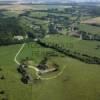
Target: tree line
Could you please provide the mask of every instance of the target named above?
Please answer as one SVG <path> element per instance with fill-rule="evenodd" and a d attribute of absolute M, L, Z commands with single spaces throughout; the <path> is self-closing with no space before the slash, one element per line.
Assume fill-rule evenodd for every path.
<path fill-rule="evenodd" d="M 19 22 L 18 18 L 12 17 L 11 18 L 1 17 L 0 20 L 0 45 L 6 45 L 18 43 L 24 42 L 22 41 L 14 40 L 13 37 L 17 35 L 20 35 L 25 36 L 25 33 L 22 27 L 20 26 L 18 20 Z"/>
<path fill-rule="evenodd" d="M 89 64 L 100 64 L 100 58 L 95 56 L 93 57 L 87 54 L 84 54 L 79 52 L 73 51 L 67 48 L 62 48 L 64 47 L 57 45 L 59 44 L 55 44 L 47 43 L 46 41 L 46 43 L 41 40 L 40 40 L 36 42 L 42 46 L 49 48 L 55 49 L 55 50 L 60 52 L 66 55 L 67 56 L 68 56 L 81 61 Z"/>

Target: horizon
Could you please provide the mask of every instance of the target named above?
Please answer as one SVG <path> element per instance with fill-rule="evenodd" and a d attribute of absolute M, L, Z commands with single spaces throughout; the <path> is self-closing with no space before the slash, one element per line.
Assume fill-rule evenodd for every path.
<path fill-rule="evenodd" d="M 76 3 L 79 2 L 100 2 L 100 0 L 80 0 L 82 1 L 78 0 L 50 0 L 52 1 L 44 0 L 0 0 L 0 2 L 9 2 L 7 3 L 11 2 L 22 3 L 63 3 L 76 2 Z"/>

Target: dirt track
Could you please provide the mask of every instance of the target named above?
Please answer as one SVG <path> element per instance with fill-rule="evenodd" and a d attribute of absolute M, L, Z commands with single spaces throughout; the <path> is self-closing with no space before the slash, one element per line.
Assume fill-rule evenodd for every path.
<path fill-rule="evenodd" d="M 27 66 L 30 68 L 36 71 L 36 74 L 37 78 L 41 79 L 42 80 L 47 80 L 54 79 L 58 77 L 63 73 L 65 68 L 67 67 L 65 65 L 60 72 L 56 75 L 51 77 L 45 78 L 44 78 L 39 75 L 39 71 L 40 72 L 42 71 L 37 68 L 33 66 Z M 20 49 L 19 49 L 14 58 L 14 62 L 18 65 L 20 65 L 20 63 L 17 59 L 17 58 L 21 52 L 24 48 L 26 44 L 25 42 L 24 45 L 23 43 Z"/>

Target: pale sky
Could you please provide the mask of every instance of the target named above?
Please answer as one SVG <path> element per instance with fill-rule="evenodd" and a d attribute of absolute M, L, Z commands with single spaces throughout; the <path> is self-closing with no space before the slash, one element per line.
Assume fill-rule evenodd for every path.
<path fill-rule="evenodd" d="M 90 1 L 91 2 L 96 1 L 100 1 L 100 0 L 50 0 L 52 2 L 56 2 L 59 1 L 57 2 L 62 1 L 66 1 L 64 2 L 71 1 L 82 1 L 80 2 L 86 1 Z M 1 1 L 20 1 L 31 2 L 31 1 L 35 2 L 39 1 L 37 2 L 41 1 L 39 2 L 44 1 L 44 2 L 47 1 L 45 2 L 50 1 L 48 0 L 0 0 Z"/>

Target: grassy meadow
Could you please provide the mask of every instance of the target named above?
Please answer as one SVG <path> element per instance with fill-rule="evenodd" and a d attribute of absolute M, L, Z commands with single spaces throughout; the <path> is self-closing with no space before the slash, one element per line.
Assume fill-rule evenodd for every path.
<path fill-rule="evenodd" d="M 20 47 L 22 45 L 14 45 L 10 46 L 4 46 L 0 47 L 0 58 L 1 56 L 0 63 L 0 69 L 1 67 L 2 71 L 0 71 L 0 76 L 3 75 L 4 75 L 5 79 L 4 80 L 0 80 L 0 91 L 4 91 L 5 92 L 4 94 L 0 94 L 0 100 L 3 100 L 1 99 L 6 97 L 10 100 L 22 100 L 22 99 L 26 100 L 30 99 L 31 100 L 32 96 L 31 97 L 32 90 L 31 92 L 31 87 L 30 85 L 26 85 L 22 84 L 22 82 L 20 80 L 21 76 L 20 75 L 17 71 L 17 67 L 19 67 L 15 64 L 14 59 L 14 57 L 16 53 Z"/>
<path fill-rule="evenodd" d="M 99 82 L 100 76 L 100 71 L 99 73 L 100 68 L 99 65 L 95 65 L 87 64 L 81 62 L 67 57 L 59 57 L 54 60 L 59 64 L 62 69 L 63 66 L 67 66 L 62 74 L 62 75 L 55 79 L 50 80 L 46 80 L 35 83 L 28 85 L 23 84 L 20 80 L 20 74 L 16 71 L 17 66 L 14 62 L 13 60 L 16 53 L 20 47 L 22 45 L 14 45 L 10 46 L 4 47 L 0 47 L 0 56 L 2 56 L 2 58 L 0 60 L 0 65 L 2 69 L 2 70 L 0 73 L 5 75 L 5 80 L 0 80 L 0 90 L 4 89 L 5 93 L 4 95 L 0 95 L 0 98 L 4 97 L 2 96 L 6 96 L 11 100 L 23 100 L 21 99 L 28 100 L 47 100 L 45 99 L 52 100 L 67 100 L 65 99 L 72 100 L 99 100 L 100 98 L 100 84 L 99 86 L 100 80 Z M 27 49 L 23 49 L 23 51 L 19 58 L 22 57 L 29 56 L 31 57 L 30 53 L 32 49 L 26 47 Z M 38 52 L 33 55 L 33 61 L 37 60 L 35 59 L 40 59 L 39 56 L 39 52 Z M 34 50 L 37 49 L 37 45 L 34 45 Z M 44 56 L 43 52 L 42 55 L 40 56 Z M 34 71 L 31 72 L 35 73 Z M 25 52 L 27 53 L 22 53 Z M 44 53 L 44 50 L 43 51 Z"/>
<path fill-rule="evenodd" d="M 90 25 L 86 24 L 80 24 L 78 27 L 80 31 L 83 31 L 88 33 L 97 34 L 99 35 L 100 33 L 100 27 Z"/>
<path fill-rule="evenodd" d="M 66 49 L 67 48 L 71 49 L 72 51 L 76 51 L 82 53 L 87 54 L 91 56 L 95 56 L 100 57 L 100 53 L 98 52 L 100 52 L 100 48 L 96 48 L 100 45 L 100 42 L 96 41 L 81 40 L 79 38 L 71 37 L 71 36 L 57 35 L 53 36 L 55 35 L 52 35 L 48 38 L 44 38 L 42 41 L 46 43 L 59 44 L 57 45 L 61 46 Z"/>
<path fill-rule="evenodd" d="M 65 68 L 61 74 L 61 75 L 54 79 L 34 81 L 32 83 L 26 84 L 22 83 L 21 78 L 21 74 L 17 72 L 18 65 L 14 62 L 14 58 L 16 54 L 22 45 L 22 44 L 11 45 L 7 46 L 0 46 L 0 96 L 0 100 L 6 100 L 4 99 L 2 98 L 8 98 L 7 100 L 100 100 L 100 65 L 92 64 L 87 64 L 72 58 L 66 56 L 52 49 L 40 46 L 40 45 L 35 42 L 29 42 L 31 43 L 27 43 L 17 58 L 19 62 L 27 57 L 29 57 L 32 61 L 34 66 L 37 66 L 41 61 L 42 60 L 51 53 L 57 56 L 50 56 L 48 60 L 49 63 L 53 62 L 59 65 L 59 69 L 57 72 L 48 74 L 41 76 L 48 78 L 57 75 L 65 66 Z M 65 8 L 70 8 L 73 6 L 57 5 L 11 5 L 13 6 L 5 5 L 1 6 L 0 4 L 0 10 L 6 9 L 5 10 L 0 12 L 1 16 L 5 18 L 6 16 L 7 18 L 14 17 L 19 18 L 19 24 L 24 27 L 22 28 L 29 32 L 33 32 L 33 35 L 36 31 L 36 28 L 41 25 L 47 32 L 48 30 L 48 25 L 49 23 L 47 19 L 45 20 L 41 19 L 41 17 L 45 17 L 49 14 L 57 16 L 55 17 L 62 16 L 67 17 L 73 21 L 77 18 L 76 13 L 70 14 L 65 13 L 43 12 L 38 11 L 40 10 L 46 10 L 50 8 L 57 8 L 61 11 Z M 79 40 L 81 39 L 75 37 L 69 36 L 66 34 L 65 35 L 57 34 L 58 35 L 52 34 L 54 35 L 47 34 L 48 36 L 41 39 L 42 41 L 46 43 L 57 44 L 62 47 L 72 49 L 70 50 L 75 51 L 93 56 L 100 57 L 100 43 L 99 41 Z M 78 27 L 81 31 L 85 31 L 94 34 L 100 34 L 100 28 L 95 26 L 80 23 Z M 36 71 L 33 69 L 29 68 L 28 70 L 30 74 L 31 74 L 33 79 L 36 78 Z M 85 20 L 93 16 L 88 15 L 90 16 L 84 16 L 79 20 Z M 63 31 L 62 29 L 62 33 L 66 33 L 67 33 L 67 29 L 65 24 Z M 1 79 L 3 75 L 4 79 Z M 4 91 L 3 95 L 2 91 Z M 25 13 L 30 12 L 27 14 Z"/>

